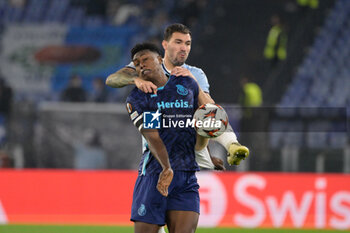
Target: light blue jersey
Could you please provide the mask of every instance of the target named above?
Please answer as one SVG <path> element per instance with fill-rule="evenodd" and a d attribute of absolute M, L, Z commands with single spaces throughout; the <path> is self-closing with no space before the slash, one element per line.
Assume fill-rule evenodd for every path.
<path fill-rule="evenodd" d="M 188 69 L 193 75 L 196 79 L 200 87 L 204 92 L 209 93 L 209 85 L 207 77 L 203 70 L 197 67 L 188 65 L 187 64 L 183 64 L 181 67 Z M 162 67 L 164 72 L 169 78 L 170 74 L 169 70 L 165 67 L 164 63 L 163 62 Z M 135 69 L 133 62 L 132 62 L 128 64 L 127 67 Z"/>

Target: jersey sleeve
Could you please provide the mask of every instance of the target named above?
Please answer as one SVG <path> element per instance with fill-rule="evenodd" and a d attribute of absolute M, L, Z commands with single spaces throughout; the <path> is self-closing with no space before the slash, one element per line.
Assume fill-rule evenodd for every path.
<path fill-rule="evenodd" d="M 134 69 L 136 69 L 134 63 L 131 61 L 128 65 L 124 66 L 126 67 Z"/>
<path fill-rule="evenodd" d="M 197 81 L 200 87 L 204 92 L 209 93 L 209 89 L 210 85 L 209 86 L 208 80 L 206 75 L 202 69 L 196 68 L 198 69 L 195 69 L 191 70 L 192 75 L 193 74 Z"/>
<path fill-rule="evenodd" d="M 132 122 L 140 132 L 143 127 L 143 116 L 145 103 L 144 99 L 134 95 L 132 94 L 136 92 L 134 92 L 127 98 L 126 103 L 126 108 Z"/>

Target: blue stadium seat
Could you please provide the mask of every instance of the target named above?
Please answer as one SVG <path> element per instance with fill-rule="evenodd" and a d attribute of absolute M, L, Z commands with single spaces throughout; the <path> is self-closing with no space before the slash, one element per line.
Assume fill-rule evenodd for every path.
<path fill-rule="evenodd" d="M 344 0 L 338 0 L 335 5 L 334 8 L 325 21 L 324 25 L 315 39 L 314 43 L 308 54 L 299 68 L 294 78 L 282 99 L 280 105 L 309 106 L 337 106 L 344 105 L 349 102 L 349 89 L 346 84 L 350 75 L 350 50 L 350 1 Z"/>
<path fill-rule="evenodd" d="M 12 7 L 6 6 L 3 9 L 3 18 L 2 16 L 4 22 L 9 22 L 13 23 L 16 22 L 20 22 L 23 16 L 23 9 L 19 8 Z"/>
<path fill-rule="evenodd" d="M 46 16 L 44 17 L 44 21 L 47 22 L 63 22 L 63 21 L 65 14 L 65 13 L 69 7 L 70 0 L 54 0 L 49 3 L 51 3 L 50 5 L 47 9 Z"/>
<path fill-rule="evenodd" d="M 86 17 L 85 21 L 84 19 L 84 24 L 91 26 L 99 26 L 107 24 L 107 23 L 102 17 L 98 16 L 88 16 L 90 17 Z"/>
<path fill-rule="evenodd" d="M 84 21 L 85 13 L 83 9 L 81 8 L 74 7 L 69 9 L 65 19 L 64 18 L 64 22 L 72 26 L 78 26 L 83 25 Z"/>
<path fill-rule="evenodd" d="M 30 0 L 32 1 L 28 1 L 26 9 L 24 18 L 22 19 L 26 22 L 40 22 L 43 17 L 45 13 L 48 2 L 49 1 L 34 0 Z"/>

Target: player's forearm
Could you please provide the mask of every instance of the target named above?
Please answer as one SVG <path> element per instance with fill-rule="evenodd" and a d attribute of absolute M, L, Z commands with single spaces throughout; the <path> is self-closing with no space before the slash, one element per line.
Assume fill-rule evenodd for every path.
<path fill-rule="evenodd" d="M 119 88 L 123 87 L 127 85 L 132 85 L 134 84 L 134 80 L 137 76 L 137 72 L 129 68 L 124 68 L 108 76 L 106 80 L 106 85 L 107 85 L 114 88 Z"/>
<path fill-rule="evenodd" d="M 214 104 L 215 103 L 213 99 L 212 99 L 208 93 L 206 93 L 200 89 L 199 91 L 198 98 L 198 102 L 199 106 L 205 104 L 210 103 Z"/>
<path fill-rule="evenodd" d="M 154 131 L 142 130 L 142 133 L 145 137 L 148 143 L 148 144 L 153 156 L 157 159 L 161 166 L 162 166 L 163 170 L 171 167 L 167 150 L 162 140 L 159 136 L 158 131 Z"/>
<path fill-rule="evenodd" d="M 166 148 L 164 144 L 162 145 L 155 146 L 151 146 L 152 148 L 152 153 L 156 158 L 162 167 L 164 169 L 162 170 L 166 169 L 171 168 L 171 167 L 168 154 Z"/>

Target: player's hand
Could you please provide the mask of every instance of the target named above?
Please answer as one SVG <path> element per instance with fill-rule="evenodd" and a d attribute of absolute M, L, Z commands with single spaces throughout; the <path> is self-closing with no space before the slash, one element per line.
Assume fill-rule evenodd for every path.
<path fill-rule="evenodd" d="M 156 94 L 157 92 L 157 86 L 150 81 L 144 80 L 140 78 L 135 78 L 134 80 L 135 86 L 143 92 L 146 93 L 152 93 Z"/>
<path fill-rule="evenodd" d="M 213 163 L 215 167 L 215 170 L 220 170 L 225 171 L 226 169 L 224 165 L 224 163 L 222 159 L 210 156 Z"/>
<path fill-rule="evenodd" d="M 168 196 L 168 187 L 169 187 L 171 182 L 173 178 L 173 170 L 170 168 L 165 168 L 167 169 L 162 169 L 164 170 L 160 173 L 159 178 L 157 185 L 157 189 L 164 197 Z"/>
<path fill-rule="evenodd" d="M 178 66 L 177 66 L 173 68 L 171 72 L 171 75 L 178 76 L 188 76 L 192 78 L 197 81 L 195 77 L 193 75 L 188 69 Z"/>

